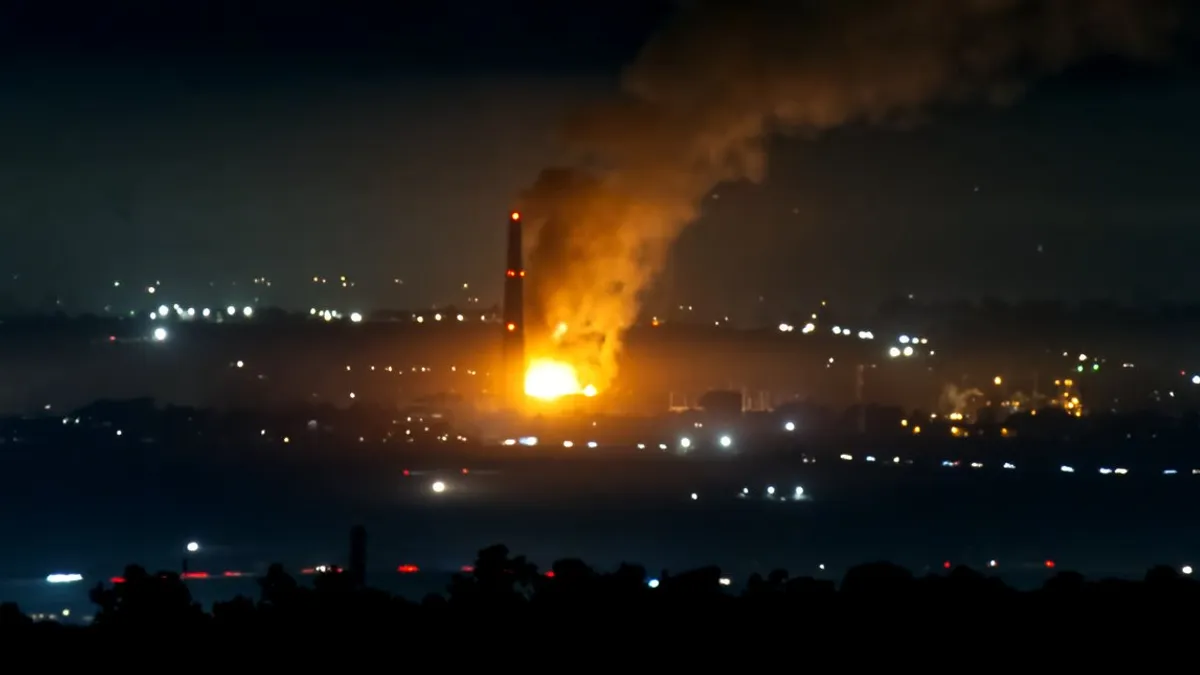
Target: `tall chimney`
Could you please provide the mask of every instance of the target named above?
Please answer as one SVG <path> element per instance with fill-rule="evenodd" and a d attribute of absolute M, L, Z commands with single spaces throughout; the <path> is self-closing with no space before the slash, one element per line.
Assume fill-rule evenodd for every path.
<path fill-rule="evenodd" d="M 514 211 L 509 214 L 506 276 L 504 289 L 503 326 L 504 333 L 502 349 L 502 396 L 505 406 L 511 409 L 520 410 L 524 399 L 525 344 L 524 331 L 523 282 L 526 273 L 523 264 L 521 213 Z"/>

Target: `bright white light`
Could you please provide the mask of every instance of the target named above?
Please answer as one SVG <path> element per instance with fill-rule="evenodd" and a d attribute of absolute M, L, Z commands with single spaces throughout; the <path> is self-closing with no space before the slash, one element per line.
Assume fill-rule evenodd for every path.
<path fill-rule="evenodd" d="M 1186 575 L 1190 575 L 1194 572 L 1192 566 L 1188 565 L 1184 565 L 1181 569 L 1182 574 Z"/>
<path fill-rule="evenodd" d="M 690 448 L 691 446 L 691 441 L 688 437 L 683 437 L 680 441 L 680 446 L 685 449 Z"/>
<path fill-rule="evenodd" d="M 460 314 L 456 315 L 456 320 L 459 322 L 463 322 L 465 319 L 464 315 Z"/>
<path fill-rule="evenodd" d="M 149 294 L 153 294 L 156 292 L 156 288 L 154 286 L 151 286 L 147 287 L 147 293 Z"/>
<path fill-rule="evenodd" d="M 203 308 L 201 313 L 203 317 L 208 318 L 211 314 L 211 310 L 208 308 Z"/>
<path fill-rule="evenodd" d="M 253 315 L 253 308 L 249 306 L 245 306 L 242 311 L 244 317 L 249 318 Z"/>
<path fill-rule="evenodd" d="M 196 313 L 196 311 L 194 307 L 189 307 L 186 311 L 187 316 L 190 317 L 194 317 Z"/>
<path fill-rule="evenodd" d="M 432 483 L 431 488 L 434 493 L 442 493 L 446 490 L 446 486 L 444 482 L 440 481 L 436 481 Z"/>
<path fill-rule="evenodd" d="M 660 584 L 659 580 L 655 578 L 650 578 L 647 582 L 648 587 L 652 589 L 658 588 Z"/>
<path fill-rule="evenodd" d="M 156 341 L 163 341 L 167 339 L 168 333 L 166 329 L 162 327 L 156 327 L 153 332 L 153 336 Z"/>
<path fill-rule="evenodd" d="M 844 453 L 840 455 L 840 459 L 847 461 L 849 461 L 853 460 L 853 456 L 852 455 Z"/>
<path fill-rule="evenodd" d="M 244 361 L 242 360 L 237 360 L 235 363 L 236 368 L 243 368 L 244 366 Z"/>
<path fill-rule="evenodd" d="M 1128 473 L 1128 470 L 1125 468 L 1116 468 L 1114 471 L 1115 474 L 1120 475 L 1124 475 Z"/>
<path fill-rule="evenodd" d="M 803 487 L 797 486 L 794 490 L 794 498 L 798 499 L 804 496 L 804 491 Z"/>
<path fill-rule="evenodd" d="M 170 310 L 166 305 L 160 305 L 157 311 L 158 315 L 165 317 Z"/>
<path fill-rule="evenodd" d="M 876 458 L 871 455 L 869 455 L 865 457 L 865 461 L 870 462 L 875 462 Z"/>
<path fill-rule="evenodd" d="M 442 316 L 440 313 L 436 313 L 434 316 L 435 321 L 440 321 L 442 320 Z"/>
<path fill-rule="evenodd" d="M 361 313 L 357 312 L 352 312 L 349 317 L 352 323 L 357 323 L 361 322 L 363 318 Z"/>
<path fill-rule="evenodd" d="M 906 357 L 910 357 L 913 355 L 914 351 L 911 346 L 905 346 L 902 351 L 902 354 Z"/>
<path fill-rule="evenodd" d="M 889 357 L 893 358 L 897 358 L 901 355 L 901 351 L 898 347 L 892 346 L 894 347 L 889 348 L 888 353 Z"/>
<path fill-rule="evenodd" d="M 898 339 L 901 344 L 908 344 L 911 342 L 911 338 L 907 335 L 900 335 Z"/>
<path fill-rule="evenodd" d="M 1007 470 L 1011 470 L 1016 468 L 1014 464 L 1007 462 L 1005 462 L 1002 468 Z"/>
<path fill-rule="evenodd" d="M 722 447 L 726 448 L 730 447 L 732 443 L 732 439 L 728 436 L 720 436 L 719 442 Z"/>
<path fill-rule="evenodd" d="M 698 500 L 698 494 L 694 492 L 692 493 L 691 493 L 690 497 L 693 501 Z"/>
<path fill-rule="evenodd" d="M 719 577 L 719 584 L 722 586 L 731 586 L 731 579 L 727 577 Z"/>
<path fill-rule="evenodd" d="M 1072 467 L 1065 465 L 1064 465 L 1060 467 L 1060 471 L 1066 473 L 1074 473 L 1074 469 Z"/>
<path fill-rule="evenodd" d="M 588 441 L 587 443 L 587 447 L 593 449 L 598 447 L 598 442 L 594 441 Z"/>
<path fill-rule="evenodd" d="M 83 576 L 75 573 L 68 573 L 66 574 L 51 574 L 46 577 L 46 582 L 54 584 L 79 582 L 83 580 Z M 1190 567 L 1188 573 L 1190 573 Z"/>
<path fill-rule="evenodd" d="M 226 307 L 226 313 L 230 316 L 231 316 L 235 315 L 237 311 L 236 307 L 235 307 L 231 305 Z"/>
<path fill-rule="evenodd" d="M 192 541 L 187 543 L 186 548 L 187 551 L 192 553 L 199 552 L 200 546 L 197 541 Z"/>
<path fill-rule="evenodd" d="M 795 426 L 794 422 L 789 421 L 784 424 L 785 431 L 791 432 L 795 430 Z"/>
<path fill-rule="evenodd" d="M 1192 376 L 1191 381 L 1194 385 L 1200 385 L 1200 374 L 1197 374 Z"/>
<path fill-rule="evenodd" d="M 528 436 L 530 437 L 523 437 L 518 440 L 521 445 L 529 446 L 530 447 L 538 445 L 538 437 Z"/>
<path fill-rule="evenodd" d="M 563 447 L 566 448 L 571 448 L 575 445 L 572 441 L 568 440 L 564 441 L 563 442 Z"/>
<path fill-rule="evenodd" d="M 513 446 L 517 443 L 516 439 L 505 439 L 502 443 L 502 445 L 507 446 Z"/>
<path fill-rule="evenodd" d="M 774 495 L 776 490 L 774 486 L 768 486 L 766 490 L 768 495 Z"/>

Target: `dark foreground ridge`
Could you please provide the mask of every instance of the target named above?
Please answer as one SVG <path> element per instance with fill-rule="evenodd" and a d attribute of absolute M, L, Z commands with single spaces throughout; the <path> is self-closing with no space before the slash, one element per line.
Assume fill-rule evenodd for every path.
<path fill-rule="evenodd" d="M 624 564 L 612 573 L 598 573 L 579 560 L 561 559 L 546 573 L 500 544 L 481 551 L 473 570 L 456 576 L 444 595 L 432 595 L 417 603 L 360 584 L 360 571 L 335 569 L 317 576 L 312 587 L 302 586 L 277 563 L 260 580 L 260 599 L 239 597 L 215 604 L 210 614 L 193 600 L 186 584 L 176 572 L 151 573 L 131 564 L 120 583 L 98 584 L 89 595 L 98 608 L 93 621 L 85 627 L 33 621 L 11 603 L 0 606 L 0 631 L 8 638 L 19 632 L 58 636 L 121 635 L 166 630 L 188 635 L 233 636 L 279 630 L 288 635 L 334 630 L 403 635 L 479 630 L 518 635 L 531 629 L 576 631 L 583 623 L 616 629 L 661 631 L 670 626 L 738 628 L 742 623 L 769 630 L 782 620 L 789 630 L 821 635 L 864 629 L 909 633 L 964 630 L 967 625 L 1004 625 L 1019 632 L 1087 623 L 1099 626 L 1128 621 L 1132 611 L 1142 624 L 1181 615 L 1200 598 L 1200 583 L 1167 567 L 1152 568 L 1142 581 L 1088 581 L 1074 572 L 1059 572 L 1038 590 L 1021 592 L 966 567 L 921 578 L 891 563 L 870 563 L 850 569 L 840 584 L 808 577 L 793 577 L 783 570 L 751 577 L 745 584 L 731 584 L 715 566 L 651 579 L 642 566 Z"/>

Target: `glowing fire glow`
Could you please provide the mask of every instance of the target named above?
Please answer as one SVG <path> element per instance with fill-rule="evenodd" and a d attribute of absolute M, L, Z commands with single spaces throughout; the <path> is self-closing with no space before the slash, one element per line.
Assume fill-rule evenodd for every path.
<path fill-rule="evenodd" d="M 592 385 L 581 386 L 575 368 L 567 363 L 550 359 L 534 359 L 527 370 L 525 380 L 525 391 L 528 396 L 548 401 L 571 395 L 595 396 L 598 390 Z"/>

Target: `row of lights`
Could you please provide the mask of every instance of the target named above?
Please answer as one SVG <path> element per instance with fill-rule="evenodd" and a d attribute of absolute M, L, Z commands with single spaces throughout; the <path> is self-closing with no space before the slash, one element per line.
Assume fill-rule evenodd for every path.
<path fill-rule="evenodd" d="M 198 311 L 193 307 L 184 308 L 177 304 L 170 307 L 164 304 L 159 306 L 156 310 L 151 312 L 149 316 L 151 320 L 166 319 L 171 317 L 173 312 L 175 316 L 181 319 L 193 319 L 198 315 L 203 318 L 211 318 L 216 312 L 209 308 L 203 308 Z M 245 318 L 251 318 L 255 312 L 252 306 L 243 306 L 240 311 Z M 225 314 L 231 317 L 235 316 L 240 312 L 236 306 L 230 305 L 225 308 Z"/>

